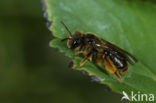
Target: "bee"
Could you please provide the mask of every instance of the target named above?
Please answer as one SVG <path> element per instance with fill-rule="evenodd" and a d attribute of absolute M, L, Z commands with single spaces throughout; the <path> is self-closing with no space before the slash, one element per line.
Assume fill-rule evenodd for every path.
<path fill-rule="evenodd" d="M 137 63 L 137 59 L 131 55 L 131 54 L 124 50 L 111 43 L 108 41 L 102 39 L 91 33 L 85 33 L 79 32 L 79 31 L 72 34 L 71 32 L 64 23 L 64 22 L 61 21 L 61 23 L 65 28 L 68 32 L 69 33 L 69 37 L 63 39 L 62 41 L 68 40 L 67 43 L 67 47 L 73 50 L 75 50 L 74 51 L 76 55 L 81 54 L 85 55 L 84 56 L 84 59 L 80 62 L 79 66 L 81 66 L 88 60 L 92 60 L 96 61 L 96 63 L 100 65 L 104 65 L 107 71 L 114 74 L 121 82 L 122 80 L 121 74 L 126 74 L 129 70 L 128 62 L 129 63 L 133 65 L 136 61 Z"/>

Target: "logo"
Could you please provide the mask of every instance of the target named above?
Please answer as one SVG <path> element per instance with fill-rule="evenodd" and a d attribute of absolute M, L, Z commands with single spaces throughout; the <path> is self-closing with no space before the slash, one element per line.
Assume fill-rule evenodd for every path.
<path fill-rule="evenodd" d="M 145 94 L 140 93 L 140 91 L 139 91 L 136 93 L 135 94 L 132 90 L 129 96 L 128 95 L 125 91 L 121 92 L 123 93 L 123 98 L 122 96 L 121 101 L 125 100 L 132 101 L 137 101 L 135 102 L 139 101 L 137 102 L 144 101 L 150 101 L 148 102 L 153 101 L 154 101 L 154 94 L 147 94 L 143 93 Z"/>

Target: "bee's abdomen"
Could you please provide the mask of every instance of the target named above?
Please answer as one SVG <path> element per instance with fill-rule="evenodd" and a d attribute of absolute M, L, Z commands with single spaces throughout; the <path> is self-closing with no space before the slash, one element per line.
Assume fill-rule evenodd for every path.
<path fill-rule="evenodd" d="M 128 64 L 127 66 L 127 60 L 125 60 L 125 57 L 120 53 L 115 51 L 111 51 L 110 53 L 110 51 L 108 52 L 106 51 L 105 53 L 110 59 L 117 68 L 117 69 L 121 69 L 122 70 L 126 68 L 127 68 Z"/>

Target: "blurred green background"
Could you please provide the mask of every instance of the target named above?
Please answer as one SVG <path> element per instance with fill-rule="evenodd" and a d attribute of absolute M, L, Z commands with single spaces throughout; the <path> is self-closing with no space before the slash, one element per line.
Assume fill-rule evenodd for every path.
<path fill-rule="evenodd" d="M 119 103 L 122 96 L 116 93 L 109 91 L 107 91 L 108 87 L 95 82 L 91 82 L 91 77 L 84 75 L 80 72 L 72 70 L 73 69 L 68 68 L 68 64 L 72 60 L 61 53 L 54 49 L 49 47 L 49 41 L 53 39 L 52 35 L 46 26 L 46 21 L 43 17 L 42 5 L 40 0 L 1 0 L 0 3 L 0 103 L 115 103 Z"/>

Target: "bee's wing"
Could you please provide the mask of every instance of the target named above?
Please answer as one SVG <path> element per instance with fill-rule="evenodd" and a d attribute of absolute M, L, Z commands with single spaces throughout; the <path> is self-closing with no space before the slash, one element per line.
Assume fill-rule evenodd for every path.
<path fill-rule="evenodd" d="M 126 51 L 122 49 L 111 43 L 107 41 L 102 39 L 102 40 L 107 46 L 115 49 L 119 52 L 125 56 L 130 64 L 135 64 L 133 63 L 137 62 L 137 59 L 129 53 Z"/>

